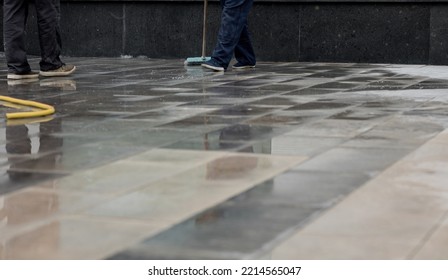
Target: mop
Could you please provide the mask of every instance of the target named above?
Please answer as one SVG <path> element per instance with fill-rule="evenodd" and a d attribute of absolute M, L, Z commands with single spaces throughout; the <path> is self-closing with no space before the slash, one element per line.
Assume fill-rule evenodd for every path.
<path fill-rule="evenodd" d="M 202 56 L 200 57 L 190 57 L 185 60 L 184 64 L 188 66 L 199 65 L 211 59 L 211 57 L 206 57 L 206 36 L 207 10 L 208 0 L 204 0 L 203 24 L 203 29 L 202 48 Z"/>

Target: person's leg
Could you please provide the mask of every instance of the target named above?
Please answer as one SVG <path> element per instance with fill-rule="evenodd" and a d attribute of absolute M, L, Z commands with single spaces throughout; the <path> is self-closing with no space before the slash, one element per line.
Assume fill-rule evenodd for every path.
<path fill-rule="evenodd" d="M 245 67 L 246 66 L 255 66 L 256 62 L 255 54 L 252 45 L 250 37 L 248 30 L 247 23 L 246 24 L 243 29 L 238 43 L 237 44 L 235 48 L 235 57 L 237 61 L 238 61 L 237 66 Z"/>
<path fill-rule="evenodd" d="M 59 28 L 60 14 L 60 4 L 59 0 L 35 0 L 35 5 L 37 17 L 39 39 L 41 54 L 40 68 L 43 72 L 60 68 L 63 64 L 60 58 L 61 48 L 61 41 Z"/>
<path fill-rule="evenodd" d="M 247 22 L 247 17 L 252 6 L 253 0 L 222 0 L 221 2 L 223 7 L 221 19 L 221 24 L 218 36 L 218 42 L 212 55 L 212 61 L 221 66 L 227 68 L 232 58 L 235 48 L 239 41 L 243 30 Z"/>
<path fill-rule="evenodd" d="M 4 49 L 9 73 L 14 74 L 22 74 L 31 72 L 30 66 L 27 60 L 25 44 L 25 29 L 28 12 L 28 1 L 24 0 L 3 0 L 3 25 Z"/>
<path fill-rule="evenodd" d="M 56 77 L 69 75 L 75 71 L 76 67 L 73 65 L 66 65 L 61 61 L 60 57 L 62 45 L 59 22 L 60 22 L 60 0 L 35 0 L 36 10 L 38 21 L 39 38 L 41 51 L 41 55 L 40 68 L 41 68 L 40 75 L 46 77 Z"/>

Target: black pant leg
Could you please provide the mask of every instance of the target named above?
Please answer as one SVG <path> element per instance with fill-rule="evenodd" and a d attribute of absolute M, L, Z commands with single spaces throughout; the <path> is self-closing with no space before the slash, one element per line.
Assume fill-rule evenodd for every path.
<path fill-rule="evenodd" d="M 40 66 L 41 70 L 46 71 L 56 69 L 63 65 L 60 56 L 62 45 L 61 41 L 59 24 L 60 20 L 60 0 L 35 0 L 35 5 L 38 23 L 39 41 L 40 42 L 41 56 Z"/>
<path fill-rule="evenodd" d="M 4 47 L 8 70 L 13 73 L 23 73 L 31 71 L 30 66 L 27 60 L 25 42 L 25 29 L 28 13 L 28 0 L 3 0 L 3 25 Z"/>

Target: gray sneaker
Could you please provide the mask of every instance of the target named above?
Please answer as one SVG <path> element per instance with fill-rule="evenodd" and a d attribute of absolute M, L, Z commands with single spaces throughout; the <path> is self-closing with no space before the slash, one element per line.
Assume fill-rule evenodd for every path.
<path fill-rule="evenodd" d="M 218 64 L 212 59 L 210 60 L 205 62 L 201 64 L 202 67 L 214 70 L 215 71 L 220 71 L 224 72 L 225 70 L 225 68 Z"/>
<path fill-rule="evenodd" d="M 73 65 L 62 65 L 61 67 L 56 69 L 45 71 L 40 71 L 39 75 L 46 77 L 56 77 L 67 76 L 73 73 L 76 69 L 77 68 Z"/>
<path fill-rule="evenodd" d="M 39 73 L 38 72 L 30 71 L 29 72 L 17 73 L 9 72 L 7 75 L 7 79 L 10 80 L 15 80 L 32 79 L 36 79 L 39 77 Z"/>

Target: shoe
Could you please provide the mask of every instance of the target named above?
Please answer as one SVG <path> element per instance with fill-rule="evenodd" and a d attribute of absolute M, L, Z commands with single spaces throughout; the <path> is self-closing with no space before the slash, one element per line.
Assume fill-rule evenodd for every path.
<path fill-rule="evenodd" d="M 225 68 L 219 65 L 213 60 L 209 60 L 201 64 L 201 66 L 206 68 L 211 69 L 215 71 L 219 71 L 221 72 L 225 71 Z"/>
<path fill-rule="evenodd" d="M 236 70 L 240 70 L 253 68 L 255 67 L 255 63 L 254 65 L 248 64 L 244 64 L 240 62 L 238 62 L 231 67 Z"/>
<path fill-rule="evenodd" d="M 28 71 L 30 72 L 17 73 L 13 73 L 11 72 L 7 74 L 7 79 L 14 80 L 32 79 L 36 79 L 39 77 L 39 73 L 32 71 Z"/>
<path fill-rule="evenodd" d="M 43 71 L 41 70 L 39 74 L 42 76 L 47 77 L 56 77 L 67 76 L 74 72 L 76 69 L 77 68 L 73 65 L 62 65 L 62 66 L 58 68 L 53 70 Z"/>

